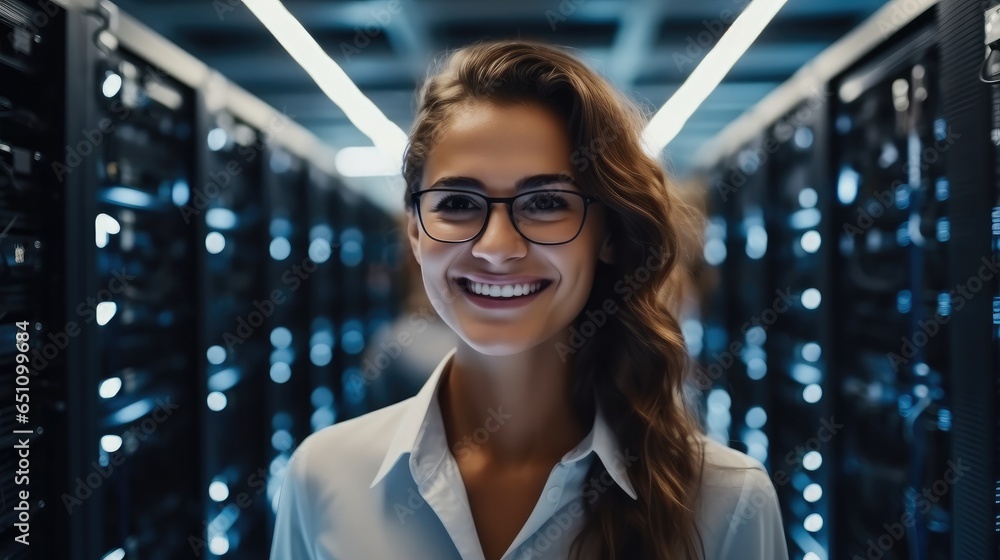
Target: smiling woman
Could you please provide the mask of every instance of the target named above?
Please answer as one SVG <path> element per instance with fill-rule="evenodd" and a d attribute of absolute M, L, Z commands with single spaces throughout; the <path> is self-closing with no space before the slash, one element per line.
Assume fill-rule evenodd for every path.
<path fill-rule="evenodd" d="M 527 41 L 481 43 L 456 51 L 423 87 L 405 161 L 407 236 L 431 304 L 459 339 L 415 398 L 321 430 L 305 440 L 292 457 L 280 495 L 272 558 L 349 559 L 371 558 L 484 559 L 545 558 L 771 560 L 788 558 L 775 490 L 760 462 L 706 438 L 683 395 L 690 364 L 683 336 L 670 304 L 684 224 L 691 209 L 681 201 L 659 164 L 644 153 L 639 142 L 643 115 L 596 73 L 561 49 Z"/>

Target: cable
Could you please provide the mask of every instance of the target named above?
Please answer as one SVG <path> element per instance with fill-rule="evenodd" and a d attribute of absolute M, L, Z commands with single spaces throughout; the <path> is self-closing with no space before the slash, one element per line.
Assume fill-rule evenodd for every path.
<path fill-rule="evenodd" d="M 102 42 L 100 38 L 101 34 L 110 28 L 111 20 L 111 14 L 107 7 L 98 1 L 95 8 L 86 10 L 86 13 L 100 19 L 101 24 L 94 33 L 92 39 L 98 49 L 110 58 L 114 55 L 114 51 Z"/>
<path fill-rule="evenodd" d="M 1000 76 L 993 78 L 989 78 L 987 74 L 990 58 L 997 53 L 992 44 L 987 47 L 991 50 L 984 59 L 980 69 L 979 78 L 983 83 L 992 84 L 1000 83 Z"/>

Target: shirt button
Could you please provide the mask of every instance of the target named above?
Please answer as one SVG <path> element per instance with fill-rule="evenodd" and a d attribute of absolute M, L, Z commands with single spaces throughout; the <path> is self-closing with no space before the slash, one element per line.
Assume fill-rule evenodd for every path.
<path fill-rule="evenodd" d="M 558 487 L 553 487 L 548 490 L 547 495 L 547 499 L 549 502 L 554 504 L 558 502 L 560 498 L 562 493 L 562 488 Z"/>

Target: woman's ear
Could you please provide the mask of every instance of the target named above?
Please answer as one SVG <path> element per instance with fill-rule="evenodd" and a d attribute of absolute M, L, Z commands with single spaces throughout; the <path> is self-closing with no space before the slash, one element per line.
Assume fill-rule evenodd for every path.
<path fill-rule="evenodd" d="M 421 265 L 419 249 L 419 226 L 418 222 L 419 218 L 413 210 L 407 212 L 407 234 L 414 257 L 418 265 Z"/>
<path fill-rule="evenodd" d="M 608 264 L 612 264 L 616 262 L 616 255 L 612 238 L 610 233 L 605 236 L 599 256 L 599 259 Z"/>

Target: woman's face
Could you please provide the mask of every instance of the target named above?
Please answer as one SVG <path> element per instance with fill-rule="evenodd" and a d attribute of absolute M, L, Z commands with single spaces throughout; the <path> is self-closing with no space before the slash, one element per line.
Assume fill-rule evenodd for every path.
<path fill-rule="evenodd" d="M 605 208 L 599 203 L 589 205 L 583 228 L 573 241 L 560 245 L 537 245 L 522 237 L 513 226 L 506 204 L 494 204 L 485 229 L 479 236 L 462 243 L 442 243 L 428 237 L 413 213 L 409 218 L 408 234 L 427 294 L 438 314 L 470 347 L 485 355 L 505 355 L 523 352 L 557 335 L 579 314 L 589 297 L 597 261 L 613 262 L 613 251 L 605 227 Z M 517 181 L 531 176 L 563 173 L 576 177 L 570 161 L 571 145 L 558 116 L 540 104 L 525 104 L 509 107 L 480 102 L 455 113 L 428 155 L 420 189 L 434 188 L 437 181 L 447 177 L 466 177 L 478 181 L 484 188 L 459 187 L 494 197 L 514 196 Z M 492 308 L 478 296 L 467 293 L 463 277 L 516 275 L 549 280 L 549 285 L 515 306 Z M 580 189 L 562 184 L 550 188 Z M 501 278 L 497 284 L 511 283 Z"/>

